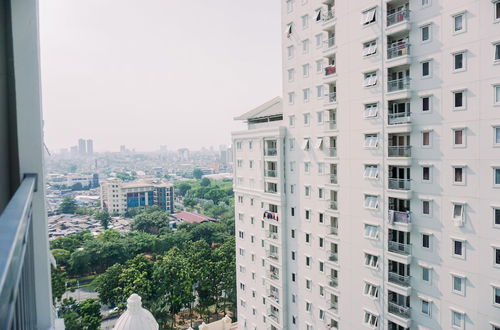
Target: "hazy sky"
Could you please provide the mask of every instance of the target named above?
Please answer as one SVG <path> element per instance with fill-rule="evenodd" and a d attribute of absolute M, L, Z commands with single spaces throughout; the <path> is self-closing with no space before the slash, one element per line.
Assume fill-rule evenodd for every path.
<path fill-rule="evenodd" d="M 230 132 L 244 127 L 232 118 L 281 94 L 280 0 L 44 0 L 40 2 L 40 25 L 43 97 L 46 144 L 51 151 L 77 144 L 77 138 L 93 138 L 95 151 L 117 150 L 121 144 L 140 150 L 157 150 L 163 143 L 170 149 L 185 147 L 193 148 L 230 143 Z"/>

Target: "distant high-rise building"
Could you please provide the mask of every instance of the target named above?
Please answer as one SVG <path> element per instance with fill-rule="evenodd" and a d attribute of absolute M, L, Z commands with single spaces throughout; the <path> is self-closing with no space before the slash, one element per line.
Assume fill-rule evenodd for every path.
<path fill-rule="evenodd" d="M 89 155 L 93 154 L 93 140 L 91 139 L 89 139 L 86 141 L 87 145 L 86 143 L 87 148 L 86 150 Z"/>
<path fill-rule="evenodd" d="M 79 139 L 78 142 L 78 153 L 81 154 L 86 154 L 86 141 L 83 139 Z"/>
<path fill-rule="evenodd" d="M 71 146 L 70 149 L 70 153 L 73 157 L 74 156 L 78 154 L 78 146 Z"/>
<path fill-rule="evenodd" d="M 120 152 L 123 153 L 127 152 L 127 149 L 125 145 L 121 145 L 120 148 Z"/>

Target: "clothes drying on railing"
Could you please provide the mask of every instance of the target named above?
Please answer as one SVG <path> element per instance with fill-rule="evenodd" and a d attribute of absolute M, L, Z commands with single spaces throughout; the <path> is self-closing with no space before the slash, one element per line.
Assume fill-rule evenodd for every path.
<path fill-rule="evenodd" d="M 278 221 L 278 214 L 274 212 L 269 211 L 265 211 L 263 215 L 263 218 L 268 219 L 270 219 Z"/>
<path fill-rule="evenodd" d="M 327 66 L 325 69 L 325 75 L 329 75 L 337 73 L 336 72 L 336 66 L 334 65 L 330 65 L 332 66 Z"/>

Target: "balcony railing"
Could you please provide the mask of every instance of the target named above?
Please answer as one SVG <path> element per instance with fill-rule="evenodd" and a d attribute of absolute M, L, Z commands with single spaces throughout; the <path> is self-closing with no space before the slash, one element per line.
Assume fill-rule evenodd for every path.
<path fill-rule="evenodd" d="M 329 157 L 337 157 L 337 148 L 335 147 L 330 147 L 326 149 L 327 153 Z"/>
<path fill-rule="evenodd" d="M 327 94 L 328 100 L 329 103 L 333 103 L 337 102 L 337 97 L 336 92 L 331 92 Z"/>
<path fill-rule="evenodd" d="M 411 253 L 411 244 L 403 243 L 392 241 L 388 241 L 388 249 L 389 251 L 405 255 L 410 255 Z"/>
<path fill-rule="evenodd" d="M 388 80 L 388 91 L 390 92 L 408 89 L 410 85 L 410 77 L 403 77 L 405 78 L 390 80 Z"/>
<path fill-rule="evenodd" d="M 336 66 L 334 65 L 330 65 L 326 67 L 325 68 L 325 76 L 328 76 L 336 74 Z"/>
<path fill-rule="evenodd" d="M 389 177 L 388 182 L 389 189 L 400 190 L 410 190 L 411 188 L 411 180 L 409 179 L 402 179 L 394 178 L 390 178 Z"/>
<path fill-rule="evenodd" d="M 329 37 L 326 41 L 328 49 L 329 48 L 334 47 L 335 45 L 335 36 L 333 36 Z"/>
<path fill-rule="evenodd" d="M 399 316 L 405 318 L 410 318 L 410 308 L 408 307 L 399 305 L 393 302 L 388 302 L 388 312 Z"/>
<path fill-rule="evenodd" d="M 267 250 L 266 253 L 268 258 L 272 259 L 273 260 L 277 260 L 275 261 L 279 260 L 279 256 L 278 252 L 269 250 Z"/>
<path fill-rule="evenodd" d="M 333 226 L 330 225 L 328 226 L 329 230 L 328 232 L 330 236 L 331 235 L 337 236 L 338 234 L 338 227 Z"/>
<path fill-rule="evenodd" d="M 332 9 L 325 11 L 327 12 L 323 14 L 322 17 L 323 22 L 327 22 L 330 21 L 335 18 L 335 12 L 333 8 Z"/>
<path fill-rule="evenodd" d="M 274 240 L 278 240 L 279 238 L 279 236 L 277 232 L 267 231 L 266 233 L 266 237 Z"/>
<path fill-rule="evenodd" d="M 329 183 L 332 184 L 336 184 L 338 183 L 338 179 L 337 174 L 329 174 L 329 179 L 330 177 Z"/>
<path fill-rule="evenodd" d="M 330 310 L 334 310 L 337 311 L 338 309 L 338 303 L 337 301 L 329 300 L 328 302 L 329 308 Z"/>
<path fill-rule="evenodd" d="M 268 271 L 267 272 L 268 279 L 269 278 L 273 280 L 279 280 L 279 274 L 278 272 Z"/>
<path fill-rule="evenodd" d="M 275 178 L 277 175 L 277 171 L 275 170 L 266 170 L 265 172 L 265 176 L 268 177 Z"/>
<path fill-rule="evenodd" d="M 399 43 L 395 43 L 390 46 L 387 50 L 387 58 L 390 59 L 402 56 L 409 55 L 410 53 L 410 44 L 407 42 L 401 42 Z"/>
<path fill-rule="evenodd" d="M 279 293 L 275 291 L 269 291 L 268 293 L 268 297 L 272 299 L 277 303 L 279 304 Z"/>
<path fill-rule="evenodd" d="M 0 324 L 3 329 L 37 329 L 36 318 L 37 320 L 34 285 L 35 281 L 34 268 L 32 214 L 32 200 L 36 182 L 36 175 L 30 175 L 25 177 L 17 190 L 0 216 L 0 241 L 1 245 L 0 252 Z"/>
<path fill-rule="evenodd" d="M 391 125 L 405 124 L 410 122 L 411 118 L 410 115 L 412 114 L 408 111 L 408 112 L 393 113 L 389 113 L 388 116 L 388 124 Z"/>
<path fill-rule="evenodd" d="M 266 186 L 265 191 L 267 193 L 277 194 L 277 188 L 275 187 L 270 186 Z"/>
<path fill-rule="evenodd" d="M 337 123 L 335 119 L 329 119 L 331 120 L 327 120 L 326 123 L 328 125 L 328 129 L 333 130 L 337 128 Z"/>
<path fill-rule="evenodd" d="M 337 287 L 338 285 L 338 279 L 337 277 L 329 276 L 329 285 L 332 287 Z"/>
<path fill-rule="evenodd" d="M 392 223 L 404 223 L 408 224 L 411 223 L 411 213 L 408 211 L 403 211 L 389 210 L 388 213 L 389 222 Z"/>
<path fill-rule="evenodd" d="M 279 315 L 275 312 L 269 312 L 268 315 L 268 317 L 272 319 L 274 322 L 279 323 Z"/>
<path fill-rule="evenodd" d="M 277 154 L 277 148 L 266 148 L 264 153 L 266 157 L 267 156 L 276 156 Z"/>
<path fill-rule="evenodd" d="M 388 15 L 387 18 L 387 27 L 391 26 L 398 23 L 405 21 L 409 21 L 410 13 L 411 12 L 407 9 L 404 9 Z"/>
<path fill-rule="evenodd" d="M 388 274 L 388 278 L 389 282 L 394 283 L 398 285 L 406 287 L 410 286 L 410 276 L 397 274 L 398 273 L 389 272 Z"/>
<path fill-rule="evenodd" d="M 331 252 L 330 250 L 329 256 L 329 260 L 335 262 L 339 261 L 338 260 L 338 253 L 336 252 Z"/>
<path fill-rule="evenodd" d="M 411 146 L 388 146 L 388 157 L 411 157 Z"/>
<path fill-rule="evenodd" d="M 338 201 L 330 200 L 329 203 L 329 209 L 334 210 L 338 210 Z"/>
<path fill-rule="evenodd" d="M 265 211 L 263 215 L 263 218 L 266 219 L 278 221 L 279 217 L 278 218 L 278 213 L 269 211 Z"/>

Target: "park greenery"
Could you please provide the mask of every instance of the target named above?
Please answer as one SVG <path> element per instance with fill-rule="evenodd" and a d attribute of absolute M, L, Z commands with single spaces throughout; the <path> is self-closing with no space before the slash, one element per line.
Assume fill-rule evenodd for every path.
<path fill-rule="evenodd" d="M 87 309 L 81 307 L 82 302 L 63 301 L 63 292 L 73 289 L 75 280 L 85 277 L 94 279 L 91 285 L 99 295 L 100 303 L 124 310 L 129 295 L 136 293 L 142 297 L 143 305 L 151 311 L 163 329 L 173 328 L 175 324 L 196 320 L 210 321 L 220 317 L 220 312 L 231 312 L 235 315 L 236 304 L 234 219 L 232 186 L 230 182 L 213 182 L 207 179 L 176 184 L 177 194 L 190 202 L 190 208 L 220 221 L 195 224 L 187 223 L 179 224 L 175 230 L 170 228 L 168 212 L 153 208 L 132 210 L 128 214 L 131 218 L 131 231 L 123 233 L 108 229 L 94 237 L 88 230 L 56 239 L 51 242 L 51 251 L 57 262 L 58 267 L 52 270 L 54 299 L 64 306 L 73 306 L 76 310 L 70 313 L 71 308 L 67 307 L 64 313 L 60 311 L 60 315 L 77 326 L 85 319 L 93 320 Z M 112 217 L 104 211 L 96 211 L 94 215 L 106 229 Z M 68 199 L 65 204 L 73 205 Z"/>

